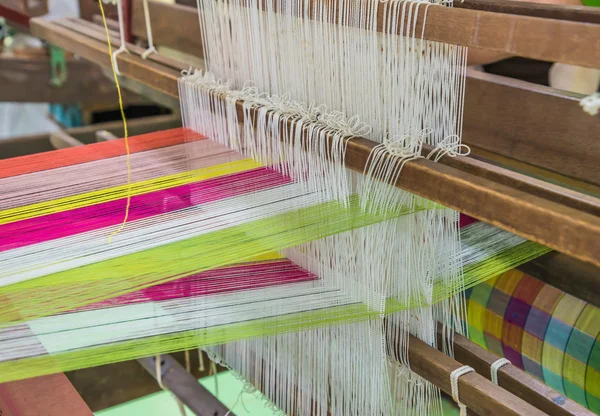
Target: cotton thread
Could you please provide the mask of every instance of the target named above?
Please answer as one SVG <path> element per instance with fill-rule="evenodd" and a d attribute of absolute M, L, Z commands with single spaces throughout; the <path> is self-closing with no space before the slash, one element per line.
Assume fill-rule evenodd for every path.
<path fill-rule="evenodd" d="M 128 219 L 131 202 L 131 170 L 130 150 L 127 123 L 120 84 L 118 78 L 118 69 L 116 55 L 113 55 L 109 31 L 102 0 L 98 0 L 104 27 L 106 34 L 109 55 L 111 60 L 111 65 L 114 79 L 117 91 L 120 111 L 123 122 L 124 134 L 124 141 L 126 149 L 127 181 L 127 185 L 128 189 L 127 194 L 126 208 L 123 221 L 117 230 L 111 233 L 108 238 L 108 243 L 110 244 L 113 237 L 119 233 L 124 227 Z M 125 44 L 123 40 L 120 48 L 124 48 Z M 121 8 L 119 6 L 119 12 L 122 13 Z M 120 1 L 118 5 L 120 6 Z"/>
<path fill-rule="evenodd" d="M 594 116 L 598 114 L 600 110 L 600 93 L 595 93 L 591 95 L 584 98 L 580 101 L 580 105 L 587 114 Z"/>
<path fill-rule="evenodd" d="M 500 358 L 491 364 L 490 368 L 491 376 L 491 380 L 494 384 L 498 385 L 498 370 L 502 367 L 506 365 L 511 363 L 508 359 L 504 358 Z"/>
<path fill-rule="evenodd" d="M 148 41 L 148 48 L 143 52 L 141 56 L 143 59 L 147 59 L 150 55 L 157 52 L 157 51 L 153 43 L 153 38 L 149 11 L 148 0 L 143 0 L 143 6 L 145 22 Z"/>
<path fill-rule="evenodd" d="M 471 372 L 475 372 L 473 368 L 467 365 L 460 367 L 451 372 L 450 377 L 452 398 L 457 404 L 460 410 L 460 416 L 467 416 L 467 406 L 460 401 L 459 394 L 458 379 L 462 376 Z"/>

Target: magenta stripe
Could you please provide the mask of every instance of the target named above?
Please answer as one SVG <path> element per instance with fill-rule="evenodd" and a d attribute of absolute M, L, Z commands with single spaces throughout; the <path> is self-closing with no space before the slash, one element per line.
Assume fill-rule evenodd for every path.
<path fill-rule="evenodd" d="M 262 167 L 256 169 L 153 192 L 132 197 L 128 221 L 140 220 L 148 217 L 185 208 L 194 205 L 198 205 L 282 185 L 290 182 L 290 178 L 267 168 Z M 42 242 L 69 236 L 119 224 L 122 222 L 126 206 L 126 198 L 103 203 L 0 225 L 0 252 Z"/>
<path fill-rule="evenodd" d="M 478 220 L 462 213 L 460 213 L 459 228 L 462 228 L 467 226 L 473 223 L 478 222 Z"/>
<path fill-rule="evenodd" d="M 211 270 L 188 276 L 169 282 L 150 287 L 77 309 L 78 311 L 126 305 L 150 301 L 159 301 L 243 290 L 263 288 L 275 285 L 315 280 L 317 276 L 286 259 L 281 260 L 256 263 L 248 263 L 236 266 Z"/>

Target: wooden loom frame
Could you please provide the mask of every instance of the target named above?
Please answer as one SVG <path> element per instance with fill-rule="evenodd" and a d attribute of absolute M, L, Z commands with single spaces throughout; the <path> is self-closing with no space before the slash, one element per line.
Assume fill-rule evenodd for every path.
<path fill-rule="evenodd" d="M 550 261 L 568 262 L 568 270 L 592 268 L 588 275 L 591 282 L 597 282 L 600 246 L 600 200 L 591 196 L 505 169 L 473 157 L 459 159 L 443 158 L 440 164 L 422 160 L 406 164 L 398 186 L 570 255 L 580 261 L 553 253 Z M 593 163 L 598 160 L 598 134 L 588 134 L 598 120 L 587 116 L 577 107 L 577 97 L 547 88 L 506 80 L 486 74 L 470 73 L 467 89 L 478 93 L 467 95 L 465 118 L 465 141 L 485 153 L 494 150 L 508 164 L 528 163 L 535 166 L 535 174 L 590 192 L 596 192 L 600 181 L 600 172 L 571 166 L 557 167 L 555 162 L 561 151 L 576 161 L 579 155 L 567 148 L 511 153 L 501 138 L 489 134 L 508 118 L 515 123 L 508 134 L 521 146 L 533 149 L 559 140 L 556 130 L 558 115 L 569 114 L 574 120 L 567 120 L 567 127 L 582 135 L 576 139 L 579 146 L 592 151 L 582 155 Z M 586 14 L 569 11 L 577 18 L 553 20 L 515 14 L 500 14 L 474 9 L 440 10 L 431 7 L 425 36 L 430 39 L 487 48 L 533 58 L 543 58 L 600 68 L 600 24 L 575 22 Z M 104 67 L 110 67 L 103 29 L 88 22 L 73 20 L 49 22 L 35 18 L 32 22 L 32 33 Z M 200 55 L 201 48 L 189 29 L 195 27 L 199 36 L 198 20 L 193 9 L 150 2 L 155 43 Z M 178 73 L 188 66 L 156 54 L 146 62 L 137 56 L 143 49 L 129 45 L 132 55 L 119 55 L 119 67 L 123 74 L 177 98 Z M 481 414 L 541 414 L 475 373 L 460 378 L 461 397 L 470 408 Z M 488 117 L 492 125 L 483 131 L 481 118 L 486 112 L 494 114 L 493 100 L 484 101 L 484 108 L 470 112 L 470 102 L 479 102 L 491 91 L 512 102 L 533 101 L 529 107 L 541 107 L 540 113 L 545 114 L 546 140 L 532 141 L 532 130 L 517 131 L 520 122 L 526 121 L 527 113 L 513 107 L 499 117 Z M 415 339 L 410 352 L 415 371 L 429 379 L 445 391 L 449 392 L 448 372 L 461 365 L 443 354 L 439 356 L 423 343 Z M 558 33 L 580 36 L 595 36 L 597 47 L 572 48 L 573 38 L 552 46 L 550 51 L 540 51 L 535 42 Z M 373 143 L 365 139 L 354 139 L 348 147 L 347 166 L 361 172 Z M 131 33 L 138 38 L 146 38 L 140 0 L 134 0 L 132 7 Z M 540 398 L 548 414 L 585 414 L 570 400 L 566 406 L 558 406 L 548 397 Z M 570 293 L 589 292 L 590 286 L 566 280 Z M 477 31 L 477 24 L 492 26 L 501 36 L 487 36 Z M 478 359 L 483 353 L 477 352 L 460 358 L 464 363 Z M 486 0 L 467 0 L 465 7 L 475 7 Z M 538 270 L 543 270 L 549 261 L 539 260 Z M 554 10 L 552 17 L 562 17 L 561 10 Z M 598 304 L 597 292 L 588 298 Z M 168 19 L 175 19 L 179 25 L 168 25 Z M 452 25 L 460 25 L 461 30 L 452 32 Z M 516 37 L 522 42 L 511 43 L 508 39 Z M 182 38 L 190 40 L 189 44 L 180 43 Z M 120 43 L 113 36 L 113 46 Z M 184 27 L 184 36 L 177 29 Z"/>

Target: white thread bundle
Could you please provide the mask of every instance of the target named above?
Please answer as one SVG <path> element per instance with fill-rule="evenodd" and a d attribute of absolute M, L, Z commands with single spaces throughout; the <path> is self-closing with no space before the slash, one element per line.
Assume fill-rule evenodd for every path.
<path fill-rule="evenodd" d="M 330 197 L 343 201 L 350 190 L 359 194 L 363 209 L 376 213 L 407 205 L 415 214 L 308 243 L 287 256 L 318 275 L 327 274 L 352 296 L 383 314 L 388 297 L 406 305 L 419 298 L 431 304 L 436 284 L 460 286 L 462 265 L 456 213 L 432 204 L 387 184 L 396 182 L 406 161 L 420 157 L 423 144 L 435 147 L 429 158 L 459 155 L 466 56 L 465 48 L 424 41 L 416 23 L 433 5 L 428 2 L 386 2 L 357 0 L 340 3 L 281 0 L 258 2 L 250 0 L 199 0 L 207 74 L 189 74 L 179 82 L 185 124 L 288 174 L 308 188 L 328 189 Z M 387 352 L 407 369 L 408 333 L 412 333 L 432 345 L 436 345 L 436 320 L 458 331 L 459 316 L 464 310 L 464 300 L 459 296 L 431 307 L 402 312 L 387 318 L 387 343 L 381 326 L 370 323 L 374 331 L 355 335 L 367 336 L 369 345 L 380 344 L 370 356 L 382 370 L 377 377 L 387 380 L 386 344 L 399 346 Z M 371 154 L 365 178 L 352 175 L 343 168 L 346 141 L 352 134 L 345 128 L 349 120 L 362 120 L 360 135 L 382 144 Z M 298 395 L 324 400 L 301 373 L 290 373 L 287 379 L 276 380 L 287 395 L 275 401 L 286 411 L 294 411 L 289 385 L 306 386 Z M 367 412 L 361 399 L 345 403 L 341 414 L 388 414 L 389 388 L 370 397 Z M 414 397 L 429 397 L 429 387 L 413 383 L 409 389 Z M 346 362 L 329 357 L 329 378 Z M 338 335 L 330 331 L 322 343 L 339 345 Z M 353 387 L 354 395 L 371 385 L 382 385 L 372 380 Z M 324 133 L 333 133 L 333 150 L 326 149 Z M 293 355 L 276 364 L 298 366 L 298 360 Z M 237 116 L 236 100 L 244 100 L 243 119 Z M 444 348 L 451 353 L 450 329 L 444 338 Z M 330 382 L 330 396 L 338 395 L 338 387 Z M 259 385 L 274 390 L 273 379 Z M 365 378 L 374 376 L 370 369 L 362 369 Z M 337 126 L 330 123 L 340 118 L 348 121 Z M 290 128 L 280 128 L 279 122 L 291 124 Z M 337 351 L 343 355 L 347 350 L 346 344 Z M 403 377 L 398 380 L 406 384 L 411 377 Z M 238 369 L 245 377 L 249 369 Z M 278 346 L 278 352 L 291 347 Z"/>

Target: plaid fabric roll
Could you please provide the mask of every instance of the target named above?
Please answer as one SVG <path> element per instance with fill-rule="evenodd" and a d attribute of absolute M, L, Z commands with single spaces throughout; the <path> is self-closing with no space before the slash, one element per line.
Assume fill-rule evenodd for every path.
<path fill-rule="evenodd" d="M 563 292 L 517 270 L 512 270 L 476 286 L 467 292 L 468 306 L 469 337 L 475 343 L 510 360 L 513 364 L 541 380 L 551 387 L 595 412 L 600 414 L 600 309 Z"/>

